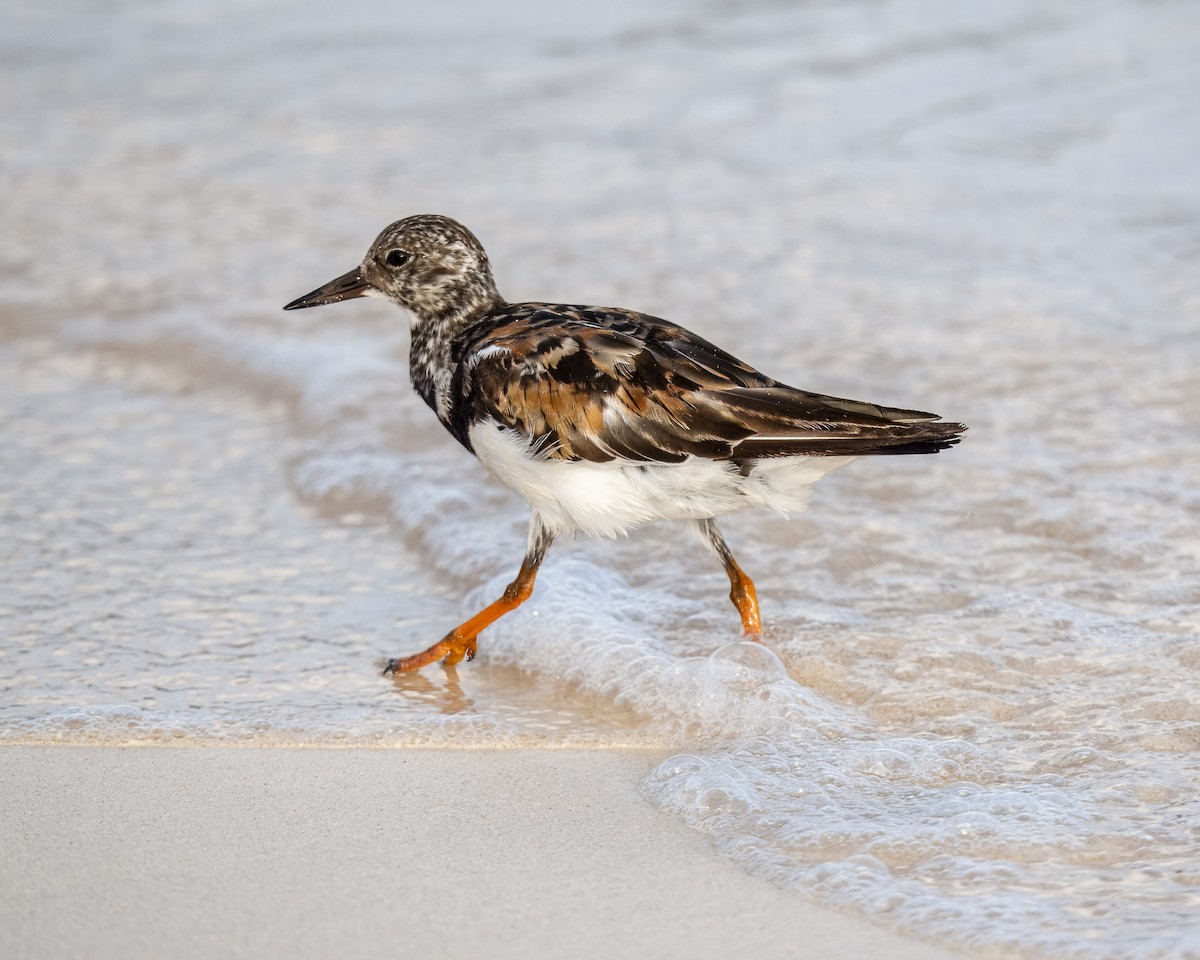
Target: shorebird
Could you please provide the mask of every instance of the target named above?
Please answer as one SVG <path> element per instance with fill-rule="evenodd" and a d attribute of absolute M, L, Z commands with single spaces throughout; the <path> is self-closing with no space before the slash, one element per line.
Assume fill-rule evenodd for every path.
<path fill-rule="evenodd" d="M 409 368 L 412 384 L 449 432 L 498 480 L 525 498 L 533 507 L 526 552 L 517 575 L 501 597 L 421 653 L 388 660 L 384 674 L 415 670 L 439 660 L 447 667 L 475 657 L 479 632 L 531 596 L 538 569 L 555 537 L 565 534 L 615 536 L 652 520 L 687 520 L 723 564 L 745 635 L 760 640 L 762 629 L 755 585 L 739 566 L 716 525 L 715 518 L 757 506 L 792 512 L 806 505 L 809 485 L 831 470 L 860 455 L 935 453 L 958 442 L 965 427 L 928 413 L 827 396 L 790 387 L 762 373 L 681 326 L 627 309 L 534 302 L 507 303 L 497 290 L 485 249 L 468 229 L 444 216 L 420 215 L 398 220 L 380 233 L 358 267 L 284 306 L 285 310 L 313 307 L 365 296 L 387 299 L 409 312 L 411 333 Z"/>

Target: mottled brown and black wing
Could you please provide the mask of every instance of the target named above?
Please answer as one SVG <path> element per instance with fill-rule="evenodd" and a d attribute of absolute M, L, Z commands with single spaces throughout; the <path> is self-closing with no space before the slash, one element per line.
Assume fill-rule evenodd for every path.
<path fill-rule="evenodd" d="M 690 456 L 731 459 L 803 455 L 820 456 L 896 452 L 933 452 L 957 441 L 963 427 L 938 421 L 935 415 L 828 397 L 790 388 L 766 376 L 682 327 L 630 311 L 549 304 L 516 304 L 494 316 L 465 343 L 460 362 L 459 401 L 472 419 L 487 416 L 528 438 L 543 457 L 570 460 L 678 463 Z"/>

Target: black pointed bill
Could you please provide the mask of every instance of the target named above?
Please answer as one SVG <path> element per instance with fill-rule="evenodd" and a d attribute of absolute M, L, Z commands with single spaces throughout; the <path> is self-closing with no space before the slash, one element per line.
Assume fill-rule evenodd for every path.
<path fill-rule="evenodd" d="M 371 288 L 361 275 L 361 266 L 356 268 L 315 290 L 287 304 L 283 309 L 291 310 L 319 306 L 364 296 Z"/>

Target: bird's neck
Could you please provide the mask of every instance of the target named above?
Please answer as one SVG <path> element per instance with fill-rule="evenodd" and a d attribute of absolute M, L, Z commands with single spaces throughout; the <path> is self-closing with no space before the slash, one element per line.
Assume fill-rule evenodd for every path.
<path fill-rule="evenodd" d="M 457 361 L 454 345 L 459 335 L 505 303 L 493 286 L 489 296 L 481 296 L 451 312 L 429 313 L 412 311 L 410 359 L 410 378 L 415 389 L 444 423 L 448 423 L 451 412 L 451 386 Z"/>

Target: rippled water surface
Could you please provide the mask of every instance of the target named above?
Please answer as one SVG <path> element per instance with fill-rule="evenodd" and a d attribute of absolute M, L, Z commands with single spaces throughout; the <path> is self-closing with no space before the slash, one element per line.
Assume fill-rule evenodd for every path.
<path fill-rule="evenodd" d="M 1200 413 L 1194 398 L 1200 355 L 1199 7 L 1163 3 L 694 3 L 533 6 L 214 3 L 10 4 L 0 16 L 0 218 L 0 739 L 15 741 L 580 745 L 645 744 L 675 753 L 645 779 L 646 797 L 708 833 L 727 856 L 802 893 L 927 937 L 991 955 L 1100 957 L 1200 957 Z M 398 310 L 366 301 L 283 315 L 278 306 L 351 267 L 385 222 L 425 210 L 457 216 L 482 237 L 507 297 L 629 305 L 683 322 L 784 380 L 828 393 L 935 410 L 972 426 L 964 445 L 937 457 L 860 460 L 822 481 L 803 517 L 738 516 L 723 526 L 762 599 L 769 649 L 740 643 L 723 573 L 681 530 L 665 524 L 617 542 L 556 544 L 529 605 L 484 633 L 477 662 L 386 682 L 380 658 L 422 648 L 500 592 L 521 559 L 526 511 L 448 438 L 406 384 L 407 326 Z"/>

